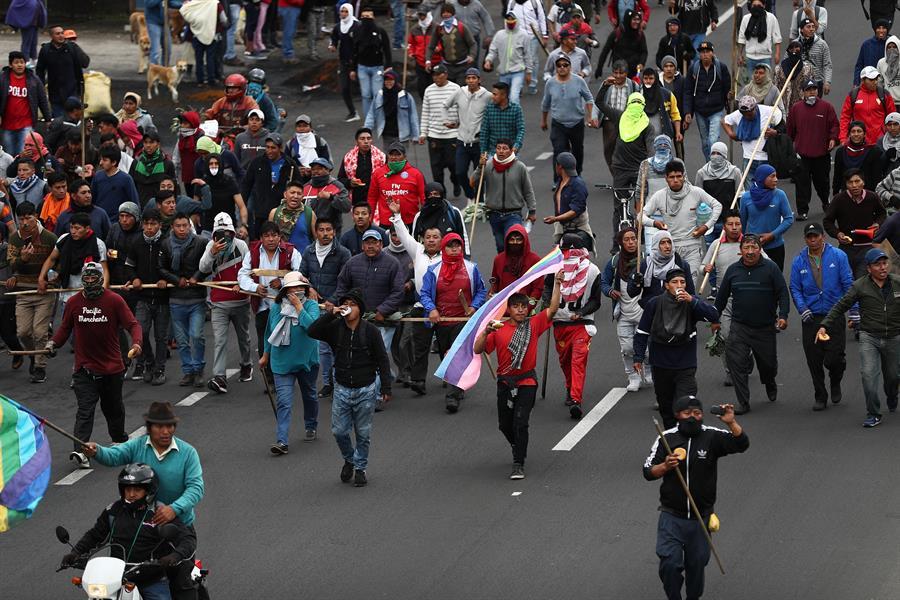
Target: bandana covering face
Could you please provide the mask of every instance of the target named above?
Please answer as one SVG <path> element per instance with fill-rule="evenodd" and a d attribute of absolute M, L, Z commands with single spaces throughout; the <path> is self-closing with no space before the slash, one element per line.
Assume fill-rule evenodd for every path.
<path fill-rule="evenodd" d="M 576 302 L 584 293 L 586 288 L 588 269 L 590 264 L 588 250 L 581 248 L 571 248 L 571 249 L 563 251 L 564 257 L 562 268 L 563 274 L 563 279 L 560 286 L 560 291 L 561 299 L 565 302 Z"/>
<path fill-rule="evenodd" d="M 407 163 L 406 159 L 399 161 L 388 161 L 387 164 L 389 168 L 388 177 L 394 175 L 402 171 L 405 167 Z"/>
<path fill-rule="evenodd" d="M 754 182 L 750 190 L 750 195 L 754 206 L 759 210 L 764 210 L 769 204 L 774 194 L 774 190 L 770 189 L 765 186 L 765 179 L 776 171 L 771 165 L 765 164 L 758 166 L 754 174 Z"/>
<path fill-rule="evenodd" d="M 649 125 L 649 118 L 644 111 L 645 105 L 645 100 L 643 96 L 640 92 L 634 92 L 629 96 L 625 109 L 620 118 L 619 125 L 619 131 L 621 139 L 625 142 L 631 142 L 637 139 L 640 135 Z"/>
<path fill-rule="evenodd" d="M 672 150 L 673 144 L 671 138 L 665 135 L 660 135 L 655 138 L 653 143 L 654 155 L 650 159 L 650 165 L 656 173 L 661 174 L 665 171 L 666 164 L 672 160 Z"/>
<path fill-rule="evenodd" d="M 462 238 L 457 233 L 449 233 L 442 238 L 441 247 L 442 255 L 441 278 L 445 283 L 451 283 L 454 279 L 457 273 L 464 265 L 462 252 L 453 256 L 449 255 L 446 249 L 450 242 L 456 241 L 462 244 L 463 242 Z"/>

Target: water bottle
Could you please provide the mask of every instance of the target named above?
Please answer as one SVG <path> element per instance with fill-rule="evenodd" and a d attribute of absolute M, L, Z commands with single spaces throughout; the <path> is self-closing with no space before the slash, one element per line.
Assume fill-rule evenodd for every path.
<path fill-rule="evenodd" d="M 531 232 L 533 223 L 529 220 L 526 220 L 525 227 L 526 233 L 530 233 Z"/>
<path fill-rule="evenodd" d="M 696 210 L 696 224 L 698 227 L 708 222 L 712 213 L 712 208 L 704 201 L 699 204 Z"/>

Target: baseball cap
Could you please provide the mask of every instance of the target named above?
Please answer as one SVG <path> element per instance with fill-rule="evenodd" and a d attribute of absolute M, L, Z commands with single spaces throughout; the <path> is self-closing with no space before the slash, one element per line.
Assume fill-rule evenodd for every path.
<path fill-rule="evenodd" d="M 265 115 L 260 109 L 256 108 L 250 110 L 247 115 L 249 119 L 249 117 L 255 116 L 262 120 L 265 120 Z"/>
<path fill-rule="evenodd" d="M 368 229 L 363 233 L 362 237 L 362 241 L 369 239 L 376 239 L 379 241 L 384 241 L 380 232 L 374 229 Z"/>
<path fill-rule="evenodd" d="M 576 168 L 577 162 L 573 154 L 569 152 L 563 152 L 557 155 L 556 160 L 557 164 L 563 169 L 565 170 L 568 175 L 573 176 L 577 175 L 577 171 Z"/>
<path fill-rule="evenodd" d="M 702 410 L 702 404 L 696 396 L 692 395 L 678 397 L 673 404 L 672 409 L 674 413 L 677 413 L 690 408 L 698 408 Z"/>
<path fill-rule="evenodd" d="M 564 29 L 559 32 L 559 37 L 560 39 L 569 38 L 573 38 L 577 37 L 573 30 L 568 29 Z"/>
<path fill-rule="evenodd" d="M 402 143 L 398 141 L 395 141 L 388 147 L 387 152 L 389 154 L 393 152 L 399 153 L 405 156 L 406 154 L 406 149 Z"/>
<path fill-rule="evenodd" d="M 311 118 L 306 114 L 300 114 L 295 120 L 295 124 L 302 122 L 304 122 L 308 124 L 311 124 Z"/>
<path fill-rule="evenodd" d="M 442 64 L 437 64 L 439 65 L 435 65 L 432 69 L 432 75 L 446 73 L 448 73 L 448 70 L 446 66 Z"/>
<path fill-rule="evenodd" d="M 866 264 L 869 265 L 873 264 L 883 258 L 886 259 L 888 258 L 885 252 L 879 248 L 872 248 L 866 252 L 865 257 Z"/>
<path fill-rule="evenodd" d="M 282 147 L 284 143 L 281 135 L 274 132 L 270 132 L 266 137 L 264 141 L 271 141 L 278 146 Z"/>
<path fill-rule="evenodd" d="M 571 61 L 568 56 L 562 54 L 556 58 L 554 62 L 554 64 L 566 63 L 567 64 L 571 65 Z"/>
<path fill-rule="evenodd" d="M 64 31 L 64 38 L 67 40 L 76 40 L 77 38 L 77 33 L 75 30 L 71 29 L 67 29 L 65 30 Z"/>
<path fill-rule="evenodd" d="M 508 20 L 517 20 L 517 17 L 515 13 L 511 11 L 510 11 L 505 14 L 505 19 Z"/>
<path fill-rule="evenodd" d="M 814 23 L 814 21 L 808 17 L 804 17 L 799 23 L 799 29 L 801 29 L 807 25 L 807 24 Z"/>
<path fill-rule="evenodd" d="M 860 77 L 866 79 L 876 79 L 880 76 L 878 71 L 875 67 L 867 66 L 862 69 L 860 73 Z"/>
<path fill-rule="evenodd" d="M 466 70 L 465 75 L 466 76 L 472 76 L 472 75 L 476 76 L 480 78 L 481 74 L 480 70 L 474 67 L 471 67 Z"/>
<path fill-rule="evenodd" d="M 815 234 L 816 235 L 824 235 L 824 229 L 822 225 L 818 223 L 814 222 L 807 224 L 804 228 L 804 236 Z"/>
<path fill-rule="evenodd" d="M 900 113 L 896 112 L 892 112 L 887 115 L 884 122 L 885 124 L 890 123 L 900 123 Z"/>
<path fill-rule="evenodd" d="M 334 168 L 332 163 L 326 158 L 322 157 L 318 157 L 310 162 L 310 166 L 314 165 L 318 165 L 323 167 L 330 171 Z"/>
<path fill-rule="evenodd" d="M 809 89 L 816 88 L 818 87 L 817 83 L 813 80 L 811 79 L 809 80 L 803 84 L 802 89 L 805 90 Z"/>
<path fill-rule="evenodd" d="M 739 111 L 751 111 L 757 108 L 758 103 L 756 99 L 749 95 L 745 95 L 740 98 L 738 103 L 738 107 Z"/>
<path fill-rule="evenodd" d="M 67 98 L 64 102 L 64 110 L 67 111 L 75 110 L 81 108 L 87 108 L 88 104 L 82 104 L 79 98 L 73 96 Z"/>
<path fill-rule="evenodd" d="M 698 48 L 698 52 L 707 51 L 714 51 L 714 45 L 710 42 L 708 41 L 704 41 L 699 44 Z"/>

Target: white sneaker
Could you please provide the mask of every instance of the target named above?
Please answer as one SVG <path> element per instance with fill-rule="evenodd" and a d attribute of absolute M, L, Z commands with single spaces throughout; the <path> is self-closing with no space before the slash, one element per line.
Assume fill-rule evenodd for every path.
<path fill-rule="evenodd" d="M 641 378 L 639 374 L 634 373 L 628 375 L 628 384 L 626 388 L 627 392 L 635 392 L 639 391 L 641 383 Z"/>
<path fill-rule="evenodd" d="M 643 386 L 646 387 L 653 387 L 653 382 L 652 373 L 646 370 L 641 377 Z"/>
<path fill-rule="evenodd" d="M 74 451 L 70 453 L 69 458 L 70 460 L 75 461 L 77 468 L 82 469 L 91 469 L 90 461 L 86 455 L 81 452 Z"/>

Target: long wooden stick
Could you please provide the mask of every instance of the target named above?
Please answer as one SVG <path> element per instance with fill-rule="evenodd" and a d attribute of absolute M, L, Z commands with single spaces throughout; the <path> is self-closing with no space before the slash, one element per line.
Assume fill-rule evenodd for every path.
<path fill-rule="evenodd" d="M 14 356 L 24 356 L 45 355 L 49 354 L 49 351 L 45 349 L 31 350 L 19 350 L 21 351 L 9 350 L 7 349 L 6 351 L 9 355 Z"/>
<path fill-rule="evenodd" d="M 406 88 L 407 77 L 408 69 L 408 63 L 409 53 L 408 49 L 404 52 L 403 69 L 401 87 L 404 91 Z M 408 43 L 410 24 L 410 17 L 407 13 L 408 5 L 404 3 L 403 16 L 405 24 L 405 28 L 404 43 Z M 366 114 L 362 117 L 365 121 Z"/>
<path fill-rule="evenodd" d="M 639 208 L 636 212 L 636 237 L 637 241 L 636 256 L 636 271 L 639 276 L 641 274 L 640 271 L 641 256 L 640 252 L 641 248 L 642 224 L 643 220 L 643 210 L 645 199 L 645 190 L 647 179 L 647 169 L 642 169 L 640 184 L 640 189 Z"/>
<path fill-rule="evenodd" d="M 753 152 L 744 170 L 740 181 L 735 190 L 735 194 L 729 209 L 733 210 L 739 199 L 743 194 L 743 187 L 746 179 L 753 164 L 754 158 L 760 150 L 761 146 L 765 139 L 765 133 L 769 127 L 772 118 L 786 90 L 791 83 L 792 79 L 797 68 L 802 61 L 798 61 L 794 66 L 788 75 L 785 82 L 773 104 L 770 112 L 765 124 L 760 130 L 760 136 L 756 142 Z M 709 264 L 714 264 L 725 237 L 724 227 L 714 251 Z M 698 290 L 698 294 L 702 294 L 709 281 L 710 273 L 706 273 Z"/>
<path fill-rule="evenodd" d="M 541 388 L 541 398 L 542 400 L 546 398 L 546 394 L 550 348 L 550 340 L 553 335 L 551 326 L 551 328 L 547 330 L 546 335 L 544 359 Z"/>
<path fill-rule="evenodd" d="M 486 353 L 482 353 L 489 370 L 494 380 L 497 378 L 495 369 L 490 358 L 490 355 Z"/>
<path fill-rule="evenodd" d="M 732 20 L 733 24 L 732 31 L 732 87 L 731 91 L 732 101 L 728 104 L 734 105 L 737 101 L 736 95 L 738 91 L 737 54 L 737 42 L 739 26 L 741 19 L 738 3 L 738 0 L 733 0 L 733 11 Z M 733 140 L 729 137 L 728 141 L 729 147 L 729 156 L 734 157 L 734 152 Z"/>
<path fill-rule="evenodd" d="M 477 220 L 479 199 L 481 199 L 484 176 L 487 165 L 487 163 L 481 166 L 481 173 L 479 178 L 479 182 L 474 203 L 473 205 L 472 220 L 469 237 L 469 252 L 471 252 L 474 247 L 474 237 L 475 225 Z"/>
<path fill-rule="evenodd" d="M 263 378 L 265 386 L 265 390 L 273 411 L 273 413 L 277 422 L 277 409 L 267 374 L 265 369 L 263 368 L 261 374 Z"/>
<path fill-rule="evenodd" d="M 720 571 L 724 575 L 725 571 L 721 560 L 711 538 L 707 525 L 696 504 L 683 475 L 680 468 L 675 468 L 676 475 L 689 501 L 690 506 L 702 528 L 705 537 L 715 558 Z M 666 439 L 663 431 L 657 420 L 654 417 L 653 421 L 661 441 L 666 451 L 667 456 L 673 453 Z"/>
<path fill-rule="evenodd" d="M 67 438 L 84 447 L 87 443 L 71 434 L 20 404 L 17 404 L 17 408 L 37 419 L 41 424 L 48 427 Z"/>

